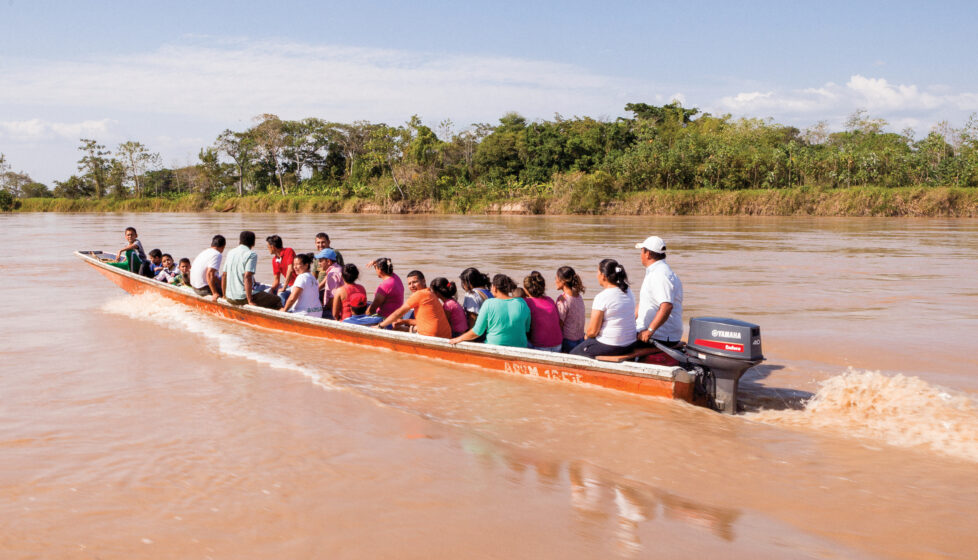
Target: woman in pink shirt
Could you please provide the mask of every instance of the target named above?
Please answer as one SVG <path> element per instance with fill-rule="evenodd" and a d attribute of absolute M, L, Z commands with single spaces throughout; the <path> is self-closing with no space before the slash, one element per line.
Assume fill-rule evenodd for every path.
<path fill-rule="evenodd" d="M 438 277 L 433 280 L 431 284 L 431 289 L 439 298 L 442 302 L 453 332 L 453 337 L 459 336 L 467 331 L 469 327 L 465 310 L 462 307 L 456 300 L 457 290 L 455 283 L 449 281 L 443 277 Z"/>
<path fill-rule="evenodd" d="M 563 333 L 562 352 L 568 353 L 585 339 L 585 308 L 582 296 L 585 290 L 582 280 L 572 267 L 564 266 L 557 270 L 556 277 L 556 286 L 562 293 L 558 296 L 556 303 Z"/>
<path fill-rule="evenodd" d="M 379 258 L 371 263 L 381 281 L 377 289 L 367 314 L 379 314 L 385 318 L 403 305 L 404 301 L 404 287 L 400 278 L 394 273 L 391 258 Z"/>
<path fill-rule="evenodd" d="M 563 338 L 557 306 L 553 300 L 545 294 L 546 289 L 543 275 L 536 271 L 532 271 L 524 280 L 524 288 L 527 294 L 525 300 L 530 309 L 531 319 L 531 326 L 529 337 L 531 347 L 540 350 L 555 352 L 561 352 Z"/>

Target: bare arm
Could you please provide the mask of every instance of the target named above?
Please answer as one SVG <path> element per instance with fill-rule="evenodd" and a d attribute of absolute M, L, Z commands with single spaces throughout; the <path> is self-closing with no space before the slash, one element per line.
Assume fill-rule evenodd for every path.
<path fill-rule="evenodd" d="M 591 318 L 586 328 L 585 337 L 588 338 L 596 338 L 600 331 L 603 323 L 604 314 L 604 310 L 592 310 Z"/>
<path fill-rule="evenodd" d="M 648 342 L 652 335 L 658 328 L 664 324 L 671 314 L 673 307 L 672 303 L 666 302 L 661 304 L 655 316 L 647 329 L 643 330 L 638 333 L 638 339 L 644 342 Z"/>
<path fill-rule="evenodd" d="M 254 273 L 247 271 L 244 274 L 244 283 L 246 298 L 248 304 L 255 305 L 252 298 L 252 294 L 254 287 Z"/>
<path fill-rule="evenodd" d="M 368 310 L 368 314 L 374 314 L 379 309 L 386 299 L 386 294 L 382 292 L 375 292 L 374 298 Z"/>
<path fill-rule="evenodd" d="M 448 342 L 453 345 L 457 344 L 464 341 L 469 341 L 477 339 L 479 335 L 475 334 L 474 330 L 470 329 L 457 337 L 450 339 Z"/>
<path fill-rule="evenodd" d="M 346 292 L 347 291 L 343 290 L 335 294 L 332 300 L 332 315 L 335 320 L 341 320 L 342 316 L 342 303 L 346 296 Z"/>
<path fill-rule="evenodd" d="M 212 293 L 212 300 L 216 302 L 222 292 L 221 293 L 220 285 L 217 280 L 218 276 L 216 271 L 212 268 L 208 268 L 206 271 L 206 282 Z"/>
<path fill-rule="evenodd" d="M 393 312 L 386 318 L 382 322 L 374 327 L 380 328 L 384 328 L 392 324 L 412 308 L 406 303 Z"/>
<path fill-rule="evenodd" d="M 294 286 L 292 290 L 289 297 L 284 305 L 283 309 L 287 311 L 297 302 L 303 290 L 301 287 Z"/>

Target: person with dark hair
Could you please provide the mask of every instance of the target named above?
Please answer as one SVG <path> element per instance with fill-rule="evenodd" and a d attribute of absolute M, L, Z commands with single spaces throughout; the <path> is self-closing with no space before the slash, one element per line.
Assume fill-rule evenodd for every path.
<path fill-rule="evenodd" d="M 561 325 L 563 339 L 562 344 L 562 352 L 568 353 L 585 339 L 585 307 L 582 295 L 586 290 L 579 276 L 573 268 L 568 266 L 563 266 L 556 271 L 556 287 L 562 292 L 556 300 L 556 304 Z"/>
<path fill-rule="evenodd" d="M 118 251 L 115 262 L 109 263 L 115 267 L 144 276 L 153 277 L 152 271 L 146 254 L 143 249 L 142 243 L 138 238 L 135 228 L 131 227 L 127 227 L 125 231 L 125 237 L 127 245 Z"/>
<path fill-rule="evenodd" d="M 404 287 L 400 278 L 395 274 L 391 258 L 379 258 L 370 263 L 381 280 L 380 284 L 376 290 L 374 298 L 369 308 L 369 314 L 377 313 L 385 318 L 403 305 L 404 301 Z"/>
<path fill-rule="evenodd" d="M 138 237 L 136 229 L 130 226 L 125 229 L 124 236 L 126 240 L 126 246 L 119 250 L 116 259 L 118 261 L 127 263 L 127 268 L 132 272 L 138 272 L 138 264 L 133 271 L 134 260 L 132 258 L 133 255 L 138 258 L 141 263 L 146 261 L 147 257 L 142 244 Z M 122 261 L 123 254 L 127 255 L 126 261 Z"/>
<path fill-rule="evenodd" d="M 256 237 L 253 231 L 242 231 L 239 235 L 239 245 L 230 251 L 222 264 L 222 289 L 228 302 L 234 305 L 252 305 L 272 309 L 279 309 L 282 305 L 278 297 L 260 289 L 254 277 L 256 272 L 258 256 L 253 249 L 256 242 Z"/>
<path fill-rule="evenodd" d="M 211 296 L 214 302 L 222 295 L 221 286 L 222 281 L 220 274 L 223 252 L 226 246 L 226 239 L 221 235 L 214 235 L 210 247 L 201 252 L 194 260 L 191 269 L 190 285 L 199 296 Z"/>
<path fill-rule="evenodd" d="M 356 283 L 359 276 L 359 271 L 357 266 L 351 263 L 344 266 L 342 272 L 343 286 L 336 290 L 333 299 L 333 305 L 332 314 L 334 319 L 339 320 L 345 320 L 353 315 L 352 303 L 358 300 L 352 299 L 355 294 L 361 294 L 366 299 L 366 289 L 361 285 Z"/>
<path fill-rule="evenodd" d="M 161 265 L 154 277 L 154 279 L 162 282 L 169 283 L 175 278 L 178 272 L 171 255 L 167 253 L 161 255 Z"/>
<path fill-rule="evenodd" d="M 289 289 L 293 284 L 296 276 L 293 267 L 293 263 L 296 253 L 292 248 L 286 248 L 281 237 L 277 235 L 271 235 L 266 238 L 268 250 L 272 257 L 272 268 L 274 277 L 274 281 L 272 285 L 269 289 L 270 293 L 279 295 L 283 306 L 289 295 Z"/>
<path fill-rule="evenodd" d="M 464 333 L 469 327 L 465 311 L 456 299 L 457 289 L 455 283 L 450 281 L 443 277 L 438 277 L 433 280 L 431 284 L 431 289 L 440 299 L 452 329 L 452 336 L 457 337 Z"/>
<path fill-rule="evenodd" d="M 329 236 L 324 232 L 316 233 L 315 240 L 315 245 L 317 253 L 325 249 L 331 248 L 331 242 Z M 345 263 L 342 254 L 334 248 L 337 258 L 336 262 L 342 267 Z"/>
<path fill-rule="evenodd" d="M 161 250 L 157 248 L 153 248 L 148 254 L 149 261 L 144 263 L 140 270 L 140 274 L 150 278 L 155 277 L 162 265 L 162 258 L 163 254 Z"/>
<path fill-rule="evenodd" d="M 636 324 L 638 340 L 642 343 L 651 345 L 655 341 L 671 347 L 677 346 L 683 335 L 682 305 L 683 299 L 683 286 L 679 278 L 665 261 L 666 257 L 666 244 L 659 236 L 652 236 L 634 246 L 641 250 L 641 261 L 646 270 L 639 296 L 639 302 L 636 314 Z"/>
<path fill-rule="evenodd" d="M 433 291 L 425 287 L 423 274 L 418 271 L 412 271 L 408 276 L 408 281 L 413 293 L 401 306 L 389 314 L 377 327 L 382 328 L 392 325 L 394 326 L 409 325 L 412 331 L 422 335 L 443 338 L 451 338 L 452 330 L 441 301 Z M 413 311 L 413 319 L 400 319 L 409 311 Z"/>
<path fill-rule="evenodd" d="M 491 285 L 492 298 L 483 302 L 474 326 L 463 334 L 453 338 L 448 342 L 455 344 L 464 341 L 474 340 L 485 334 L 487 344 L 528 348 L 527 336 L 531 326 L 530 310 L 523 298 L 514 298 L 509 295 L 518 287 L 511 278 L 502 274 L 498 274 L 493 277 Z"/>
<path fill-rule="evenodd" d="M 310 271 L 314 256 L 310 253 L 297 254 L 294 260 L 293 266 L 295 270 L 296 278 L 284 307 L 287 312 L 301 314 L 310 317 L 322 318 L 323 313 L 322 304 L 318 292 L 318 284 Z"/>
<path fill-rule="evenodd" d="M 418 270 L 413 270 L 406 275 L 407 287 L 411 294 L 427 288 L 426 280 L 423 273 Z M 405 314 L 401 320 L 397 321 L 394 325 L 395 328 L 407 326 L 409 330 L 413 330 L 416 325 L 414 318 L 415 310 L 410 308 Z"/>
<path fill-rule="evenodd" d="M 369 306 L 365 294 L 357 292 L 350 296 L 348 301 L 354 315 L 342 320 L 343 323 L 349 323 L 364 326 L 374 326 L 381 322 L 385 319 L 378 315 L 367 315 L 366 312 Z"/>
<path fill-rule="evenodd" d="M 191 262 L 189 258 L 181 258 L 178 265 L 178 273 L 171 282 L 172 285 L 190 287 L 190 282 Z"/>
<path fill-rule="evenodd" d="M 474 325 L 479 313 L 482 303 L 493 297 L 490 287 L 490 278 L 472 266 L 462 271 L 459 277 L 461 286 L 463 293 L 462 306 L 467 315 L 467 320 L 470 328 Z"/>
<path fill-rule="evenodd" d="M 599 283 L 604 289 L 596 295 L 592 304 L 592 314 L 585 333 L 586 339 L 571 351 L 571 354 L 587 356 L 594 358 L 604 355 L 621 355 L 630 352 L 636 341 L 635 316 L 635 300 L 630 290 L 626 270 L 614 259 L 604 259 L 599 264 L 597 276 Z"/>
<path fill-rule="evenodd" d="M 532 271 L 524 280 L 525 300 L 529 308 L 531 316 L 530 345 L 535 349 L 553 352 L 560 352 L 563 340 L 558 311 L 555 303 L 546 293 L 545 279 L 539 271 Z"/>
<path fill-rule="evenodd" d="M 339 257 L 335 250 L 329 248 L 325 248 L 316 253 L 315 258 L 319 265 L 319 275 L 317 279 L 317 287 L 319 290 L 319 296 L 322 303 L 323 311 L 322 317 L 328 319 L 333 319 L 332 311 L 333 307 L 333 299 L 337 291 L 343 284 L 342 274 L 343 268 L 338 261 Z"/>

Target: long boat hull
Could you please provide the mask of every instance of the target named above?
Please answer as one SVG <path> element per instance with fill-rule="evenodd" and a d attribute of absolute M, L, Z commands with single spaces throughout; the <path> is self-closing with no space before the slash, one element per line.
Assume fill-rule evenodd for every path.
<path fill-rule="evenodd" d="M 173 286 L 114 267 L 99 259 L 99 255 L 109 256 L 97 251 L 79 251 L 74 253 L 125 291 L 133 294 L 154 293 L 203 312 L 254 327 L 391 350 L 396 352 L 516 374 L 541 377 L 562 382 L 593 385 L 638 394 L 693 401 L 693 388 L 691 375 L 682 368 L 633 362 L 617 363 L 603 362 L 584 357 L 533 350 L 468 342 L 452 345 L 443 339 L 402 332 L 385 330 L 308 317 L 251 306 L 235 306 L 221 299 L 217 301 L 199 296 L 189 288 Z"/>

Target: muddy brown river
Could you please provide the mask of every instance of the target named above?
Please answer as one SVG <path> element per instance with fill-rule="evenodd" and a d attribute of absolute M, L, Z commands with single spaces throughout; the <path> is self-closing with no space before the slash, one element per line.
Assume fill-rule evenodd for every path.
<path fill-rule="evenodd" d="M 0 294 L 0 558 L 215 558 L 752 558 L 975 558 L 978 542 L 978 221 L 927 219 L 529 217 L 181 214 L 0 214 Z M 315 233 L 326 230 L 347 261 L 362 265 L 376 257 L 390 256 L 400 276 L 413 269 L 454 278 L 467 265 L 520 278 L 536 269 L 551 281 L 557 266 L 570 265 L 582 272 L 589 300 L 598 290 L 594 272 L 600 258 L 617 257 L 637 284 L 643 273 L 634 244 L 652 233 L 666 238 L 671 266 L 685 283 L 685 320 L 698 315 L 735 317 L 761 325 L 766 362 L 747 373 L 740 394 L 746 413 L 729 417 L 679 402 L 513 375 L 223 322 L 152 295 L 130 296 L 70 254 L 74 249 L 119 249 L 125 226 L 136 226 L 146 247 L 192 258 L 219 232 L 233 242 L 242 228 L 281 236 L 298 251 L 311 251 Z M 270 281 L 270 257 L 260 249 L 258 279 Z M 378 280 L 366 274 L 365 285 L 371 294 Z"/>

